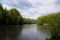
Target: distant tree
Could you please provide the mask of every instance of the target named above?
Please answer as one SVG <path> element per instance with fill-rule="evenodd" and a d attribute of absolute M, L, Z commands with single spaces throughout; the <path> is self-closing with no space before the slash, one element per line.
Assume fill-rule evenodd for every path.
<path fill-rule="evenodd" d="M 28 18 L 23 18 L 24 22 L 24 24 L 35 24 L 36 22 L 36 20 Z"/>

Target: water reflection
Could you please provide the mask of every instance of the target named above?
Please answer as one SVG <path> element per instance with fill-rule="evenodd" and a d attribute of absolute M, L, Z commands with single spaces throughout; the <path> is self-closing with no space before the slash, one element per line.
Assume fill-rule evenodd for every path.
<path fill-rule="evenodd" d="M 40 32 L 45 34 L 50 35 L 50 31 L 48 27 L 49 26 L 45 26 L 37 25 L 38 32 L 39 30 Z"/>
<path fill-rule="evenodd" d="M 39 29 L 37 25 L 35 24 L 27 24 L 29 25 L 24 25 L 21 33 L 18 37 L 18 40 L 45 40 L 46 39 L 48 35 L 40 30 Z"/>
<path fill-rule="evenodd" d="M 0 39 L 3 40 L 16 40 L 17 39 L 17 35 L 21 32 L 22 28 L 22 25 L 2 25 L 4 26 L 0 26 Z"/>
<path fill-rule="evenodd" d="M 11 26 L 6 25 L 4 26 L 0 26 L 0 36 L 1 40 L 45 40 L 48 36 L 49 32 L 48 34 L 47 31 L 46 32 L 44 27 L 39 25 L 38 27 L 36 24 L 26 24 L 24 25 L 9 25 Z M 46 30 L 47 30 L 47 29 L 46 28 Z"/>
<path fill-rule="evenodd" d="M 46 38 L 44 39 L 48 38 L 49 39 L 51 37 L 49 28 L 48 27 L 48 26 L 37 25 L 37 28 L 39 32 L 43 34 L 43 37 L 45 34 Z"/>

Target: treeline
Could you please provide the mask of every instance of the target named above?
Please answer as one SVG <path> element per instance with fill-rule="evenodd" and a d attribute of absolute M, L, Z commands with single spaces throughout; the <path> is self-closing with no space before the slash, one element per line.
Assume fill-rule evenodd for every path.
<path fill-rule="evenodd" d="M 39 17 L 37 20 L 37 24 L 45 26 L 45 29 L 47 25 L 49 30 L 50 30 L 51 34 L 51 38 L 48 40 L 60 40 L 60 12 L 56 13 L 54 13 L 44 16 Z"/>
<path fill-rule="evenodd" d="M 4 25 L 9 24 L 7 25 L 14 24 L 21 24 L 30 23 L 34 23 L 32 21 L 34 20 L 31 19 L 27 19 L 23 18 L 19 11 L 17 9 L 13 8 L 9 10 L 5 9 L 7 8 L 4 9 L 1 3 L 0 6 L 0 25 L 6 24 Z M 30 22 L 28 21 L 31 20 Z"/>
<path fill-rule="evenodd" d="M 28 18 L 23 18 L 24 22 L 24 24 L 36 24 L 36 20 Z"/>

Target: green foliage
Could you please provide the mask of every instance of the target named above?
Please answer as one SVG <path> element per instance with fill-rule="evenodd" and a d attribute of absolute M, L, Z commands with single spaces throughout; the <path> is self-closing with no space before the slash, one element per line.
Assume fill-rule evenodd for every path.
<path fill-rule="evenodd" d="M 1 3 L 0 4 L 0 11 L 3 10 L 3 7 Z"/>
<path fill-rule="evenodd" d="M 58 13 L 46 15 L 47 16 L 42 16 L 37 19 L 37 24 L 47 25 L 48 26 L 51 33 L 51 35 L 53 38 L 54 39 L 58 37 L 59 35 L 60 37 L 60 12 L 58 12 Z"/>
<path fill-rule="evenodd" d="M 24 24 L 35 24 L 36 22 L 36 20 L 28 18 L 24 18 Z"/>
<path fill-rule="evenodd" d="M 0 24 L 23 24 L 23 20 L 22 16 L 17 9 L 13 8 L 9 10 L 8 10 L 5 8 L 4 10 L 2 4 L 0 4 Z"/>
<path fill-rule="evenodd" d="M 13 8 L 9 10 L 5 9 L 7 8 L 3 9 L 3 7 L 0 3 L 0 24 L 6 24 L 4 25 L 9 24 L 28 24 L 35 23 L 35 20 L 34 19 L 24 18 L 22 16 L 18 10 L 14 8 Z"/>

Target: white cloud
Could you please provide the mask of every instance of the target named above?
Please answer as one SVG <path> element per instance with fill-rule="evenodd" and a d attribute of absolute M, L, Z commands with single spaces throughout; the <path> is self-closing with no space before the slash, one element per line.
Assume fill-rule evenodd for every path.
<path fill-rule="evenodd" d="M 3 8 L 7 8 L 10 9 L 13 8 L 5 4 L 3 4 Z"/>
<path fill-rule="evenodd" d="M 57 0 L 4 0 L 3 2 L 3 6 L 6 6 L 8 9 L 13 7 L 18 9 L 24 17 L 34 18 L 35 19 L 40 16 L 43 15 L 44 15 L 56 12 L 60 11 L 60 5 L 56 4 Z"/>

